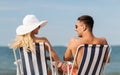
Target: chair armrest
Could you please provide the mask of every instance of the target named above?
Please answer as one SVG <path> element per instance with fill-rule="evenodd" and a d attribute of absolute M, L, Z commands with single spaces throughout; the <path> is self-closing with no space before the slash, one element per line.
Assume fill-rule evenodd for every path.
<path fill-rule="evenodd" d="M 22 63 L 21 59 L 19 59 L 13 63 L 16 65 L 18 64 L 16 63 L 21 64 L 22 64 Z"/>
<path fill-rule="evenodd" d="M 57 68 L 58 62 L 54 61 L 52 63 L 53 67 L 54 74 L 53 72 L 53 74 L 55 75 L 59 75 L 58 70 L 58 66 Z"/>

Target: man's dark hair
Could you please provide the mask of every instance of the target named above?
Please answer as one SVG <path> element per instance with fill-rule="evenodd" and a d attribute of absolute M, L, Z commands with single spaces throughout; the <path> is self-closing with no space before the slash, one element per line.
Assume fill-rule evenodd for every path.
<path fill-rule="evenodd" d="M 85 15 L 78 17 L 77 21 L 78 20 L 85 23 L 88 28 L 89 26 L 90 31 L 92 31 L 93 27 L 94 21 L 92 17 L 88 15 Z"/>

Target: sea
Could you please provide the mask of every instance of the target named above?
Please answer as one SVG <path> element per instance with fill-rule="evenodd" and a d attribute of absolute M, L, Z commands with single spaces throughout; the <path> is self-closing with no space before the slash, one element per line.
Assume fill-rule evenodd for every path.
<path fill-rule="evenodd" d="M 14 61 L 14 59 L 13 50 L 6 46 L 0 46 L 0 75 L 16 75 L 16 66 L 14 64 L 15 59 Z M 112 51 L 110 57 L 110 62 L 107 66 L 106 71 L 106 75 L 120 75 L 120 45 L 116 45 L 112 46 Z M 62 61 L 63 56 L 65 52 L 66 48 L 65 46 L 53 46 L 54 49 L 59 56 Z"/>

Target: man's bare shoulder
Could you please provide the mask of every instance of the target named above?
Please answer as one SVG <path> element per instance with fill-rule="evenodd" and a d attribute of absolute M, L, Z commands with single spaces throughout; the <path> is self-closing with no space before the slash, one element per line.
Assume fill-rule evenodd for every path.
<path fill-rule="evenodd" d="M 77 37 L 72 37 L 74 38 L 71 38 L 68 44 L 68 47 L 73 47 L 71 48 L 78 46 L 80 43 L 81 45 L 81 38 Z"/>
<path fill-rule="evenodd" d="M 69 42 L 70 43 L 76 43 L 81 41 L 81 38 L 77 37 L 72 37 Z"/>
<path fill-rule="evenodd" d="M 101 43 L 103 44 L 107 44 L 107 41 L 105 37 L 100 37 L 102 38 L 98 38 Z"/>
<path fill-rule="evenodd" d="M 104 37 L 99 38 L 104 41 L 106 41 L 106 38 Z"/>

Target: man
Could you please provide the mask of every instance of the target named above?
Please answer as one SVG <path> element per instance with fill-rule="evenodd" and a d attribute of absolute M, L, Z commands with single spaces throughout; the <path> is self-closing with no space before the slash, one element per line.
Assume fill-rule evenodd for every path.
<path fill-rule="evenodd" d="M 75 28 L 76 33 L 77 31 L 78 37 L 74 37 L 69 41 L 68 46 L 64 55 L 64 60 L 67 61 L 72 61 L 73 59 L 73 57 L 75 54 L 77 47 L 82 44 L 102 44 L 107 45 L 107 42 L 105 38 L 99 38 L 95 37 L 93 33 L 93 29 L 94 21 L 92 17 L 88 15 L 84 15 L 80 17 L 78 17 L 75 27 Z M 83 51 L 84 50 L 80 49 L 78 54 L 78 58 L 77 58 L 75 66 L 74 65 L 75 71 L 77 71 L 80 61 L 82 57 Z M 106 55 L 104 61 L 105 62 L 108 52 L 106 52 Z"/>

